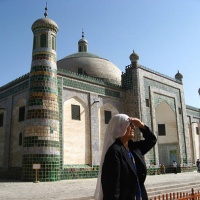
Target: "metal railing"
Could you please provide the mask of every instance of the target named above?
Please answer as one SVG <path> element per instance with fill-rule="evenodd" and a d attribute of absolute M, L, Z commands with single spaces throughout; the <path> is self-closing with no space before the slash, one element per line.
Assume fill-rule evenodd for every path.
<path fill-rule="evenodd" d="M 182 192 L 178 192 L 166 194 L 163 194 L 149 199 L 152 200 L 200 200 L 200 191 L 194 192 L 194 190 L 192 187 L 191 192 L 192 193 Z"/>

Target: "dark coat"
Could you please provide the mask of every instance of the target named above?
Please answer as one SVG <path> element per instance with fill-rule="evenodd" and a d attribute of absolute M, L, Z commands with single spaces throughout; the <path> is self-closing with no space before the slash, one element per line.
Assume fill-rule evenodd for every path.
<path fill-rule="evenodd" d="M 143 156 L 145 154 L 156 144 L 156 138 L 155 136 L 146 125 L 146 129 L 140 129 L 145 139 L 140 141 L 134 142 L 131 139 L 128 144 L 128 145 L 134 157 L 137 168 L 137 175 L 136 177 L 136 173 L 133 166 L 133 162 L 129 156 L 127 150 L 118 138 L 109 148 L 105 156 L 104 162 L 102 167 L 101 184 L 102 182 L 103 198 L 105 200 L 132 200 L 134 199 L 137 187 L 137 177 L 138 176 L 142 193 L 143 200 L 147 200 L 148 199 L 146 190 L 144 184 L 146 177 L 147 171 L 145 162 Z"/>

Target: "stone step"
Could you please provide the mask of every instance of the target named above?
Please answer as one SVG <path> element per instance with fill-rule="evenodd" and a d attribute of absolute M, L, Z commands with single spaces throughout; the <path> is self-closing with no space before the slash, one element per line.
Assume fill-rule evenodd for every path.
<path fill-rule="evenodd" d="M 150 187 L 146 187 L 149 198 L 153 199 L 153 197 L 155 197 L 159 195 L 167 194 L 171 193 L 182 192 L 191 193 L 191 189 L 193 188 L 196 193 L 199 189 L 200 191 L 200 181 L 196 181 L 194 182 L 177 183 L 171 184 L 171 183 L 168 185 L 166 184 L 162 186 Z"/>
<path fill-rule="evenodd" d="M 147 186 L 146 187 L 149 199 L 153 199 L 154 197 L 158 197 L 160 195 L 174 193 L 178 192 L 182 192 L 191 193 L 191 189 L 193 188 L 196 193 L 199 189 L 200 191 L 200 181 L 196 181 L 196 182 L 177 183 L 166 185 L 153 187 Z M 88 196 L 88 197 L 77 198 L 71 199 L 69 200 L 93 200 L 93 198 L 92 196 Z"/>

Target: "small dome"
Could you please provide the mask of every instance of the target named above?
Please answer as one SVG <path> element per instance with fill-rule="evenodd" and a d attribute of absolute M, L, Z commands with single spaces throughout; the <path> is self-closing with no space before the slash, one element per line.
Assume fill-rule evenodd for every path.
<path fill-rule="evenodd" d="M 138 53 L 137 55 L 133 49 L 133 53 L 130 55 L 129 59 L 130 57 L 131 62 L 137 62 L 138 59 L 139 61 L 139 58 Z"/>
<path fill-rule="evenodd" d="M 42 18 L 37 20 L 33 23 L 32 27 L 32 31 L 36 30 L 34 29 L 43 28 L 48 28 L 53 29 L 57 34 L 58 30 L 58 25 L 52 20 L 48 18 Z"/>
<path fill-rule="evenodd" d="M 85 39 L 83 38 L 79 40 L 78 44 L 81 44 L 79 43 L 84 44 L 82 43 L 87 44 L 88 44 L 88 41 Z"/>
<path fill-rule="evenodd" d="M 182 81 L 183 76 L 180 72 L 179 74 L 179 69 L 178 72 L 175 76 L 175 80 L 176 79 L 180 81 Z"/>

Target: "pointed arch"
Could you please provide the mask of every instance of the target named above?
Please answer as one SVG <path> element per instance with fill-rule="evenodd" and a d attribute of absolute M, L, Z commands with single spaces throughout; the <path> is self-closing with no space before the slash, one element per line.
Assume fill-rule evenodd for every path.
<path fill-rule="evenodd" d="M 164 163 L 167 165 L 171 164 L 173 160 L 176 160 L 178 163 L 179 161 L 180 154 L 179 156 L 178 136 L 177 118 L 176 114 L 171 107 L 166 101 L 162 101 L 155 109 L 156 123 L 156 131 L 158 134 L 158 142 L 159 159 L 160 163 Z M 161 126 L 165 128 L 165 134 L 163 134 L 161 128 L 159 131 L 159 125 L 163 125 Z"/>
<path fill-rule="evenodd" d="M 178 131 L 177 126 L 176 115 L 169 105 L 166 101 L 162 101 L 156 108 L 155 110 L 157 126 L 157 131 L 158 129 L 158 125 L 160 124 L 164 124 L 166 129 L 166 135 L 164 136 L 159 136 L 159 131 L 158 134 L 158 143 L 178 143 L 178 138 L 177 129 Z"/>
<path fill-rule="evenodd" d="M 73 97 L 64 102 L 63 109 L 63 161 L 64 165 L 85 164 L 90 164 L 91 160 L 90 159 L 90 133 L 89 112 L 88 107 L 83 100 L 76 96 Z M 73 105 L 80 108 L 80 119 L 73 119 L 72 116 L 72 105 Z"/>

